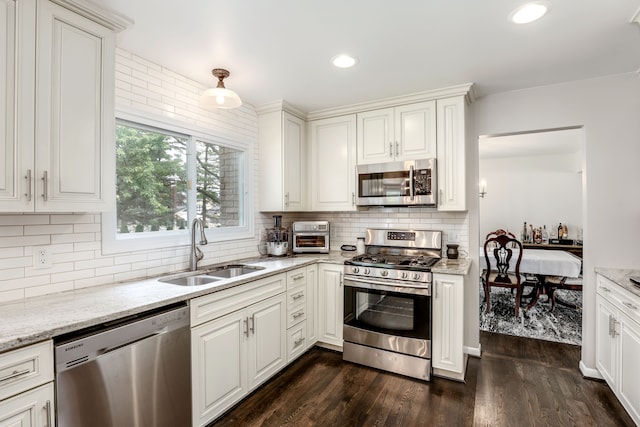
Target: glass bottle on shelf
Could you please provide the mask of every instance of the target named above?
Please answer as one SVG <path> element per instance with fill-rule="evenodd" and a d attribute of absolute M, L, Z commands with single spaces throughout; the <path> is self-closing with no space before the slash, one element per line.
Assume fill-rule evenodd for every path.
<path fill-rule="evenodd" d="M 524 223 L 523 229 L 521 233 L 521 241 L 522 243 L 526 243 L 527 239 L 527 229 L 526 220 Z"/>
<path fill-rule="evenodd" d="M 533 243 L 534 241 L 534 230 L 532 224 L 529 224 L 529 228 L 530 228 L 528 236 L 528 243 Z"/>
<path fill-rule="evenodd" d="M 560 222 L 557 229 L 557 233 L 558 239 L 563 239 L 563 226 L 561 222 Z"/>
<path fill-rule="evenodd" d="M 549 242 L 549 235 L 546 228 L 546 225 L 544 225 L 542 231 L 542 244 L 548 244 Z"/>

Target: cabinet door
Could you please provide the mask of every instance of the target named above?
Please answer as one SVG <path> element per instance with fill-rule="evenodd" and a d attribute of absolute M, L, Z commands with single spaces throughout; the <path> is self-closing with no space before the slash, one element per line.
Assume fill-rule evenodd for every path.
<path fill-rule="evenodd" d="M 394 112 L 393 108 L 387 108 L 357 114 L 357 165 L 393 161 L 395 150 L 393 128 L 393 122 Z"/>
<path fill-rule="evenodd" d="M 314 345 L 318 338 L 318 269 L 316 264 L 311 266 L 307 267 L 307 292 L 306 296 L 307 300 L 307 313 L 306 326 L 307 324 L 306 341 L 307 347 L 310 347 Z"/>
<path fill-rule="evenodd" d="M 433 274 L 432 305 L 433 309 L 432 338 L 432 362 L 433 368 L 459 374 L 464 372 L 463 328 L 464 324 L 464 276 Z"/>
<path fill-rule="evenodd" d="M 640 365 L 637 363 L 640 358 L 640 326 L 625 315 L 621 315 L 621 320 L 619 326 L 619 356 L 620 368 L 619 397 L 622 403 L 636 423 L 640 423 Z"/>
<path fill-rule="evenodd" d="M 249 329 L 248 366 L 248 373 L 249 389 L 256 387 L 281 369 L 286 364 L 286 294 L 281 294 L 249 307 L 248 318 Z"/>
<path fill-rule="evenodd" d="M 34 138 L 33 119 L 34 115 L 35 47 L 35 1 L 31 0 L 20 1 L 10 0 L 0 0 L 0 202 L 3 212 L 15 212 L 32 211 L 34 205 L 33 184 L 35 171 L 33 170 Z"/>
<path fill-rule="evenodd" d="M 114 111 L 114 87 L 115 60 L 114 35 L 112 31 L 49 1 L 40 1 L 38 5 L 37 21 L 38 35 L 36 46 L 37 69 L 36 118 L 36 156 L 35 161 L 36 209 L 40 211 L 56 212 L 109 210 L 115 204 Z"/>
<path fill-rule="evenodd" d="M 394 144 L 395 156 L 396 161 L 412 160 L 430 158 L 435 158 L 437 150 L 436 143 L 436 105 L 435 101 L 430 101 L 426 102 L 400 106 L 395 108 L 394 128 L 395 136 Z"/>
<path fill-rule="evenodd" d="M 16 396 L 0 402 L 0 427 L 29 427 L 52 426 L 55 412 L 54 409 L 54 397 L 53 382 L 23 393 L 16 395 Z"/>
<path fill-rule="evenodd" d="M 615 390 L 617 384 L 616 377 L 616 354 L 617 356 L 615 337 L 611 334 L 615 334 L 616 309 L 601 296 L 597 294 L 596 303 L 596 367 L 605 380 L 609 383 L 610 387 Z"/>
<path fill-rule="evenodd" d="M 355 114 L 339 117 L 312 121 L 311 126 L 311 187 L 312 209 L 316 211 L 349 211 L 356 210 L 355 202 L 356 118 Z"/>
<path fill-rule="evenodd" d="M 305 138 L 305 125 L 304 121 L 286 112 L 283 115 L 283 129 L 284 159 L 283 165 L 284 181 L 284 205 L 283 207 L 285 211 L 299 211 L 306 209 L 305 197 L 307 193 L 306 188 L 307 160 Z"/>
<path fill-rule="evenodd" d="M 339 265 L 326 264 L 322 264 L 319 268 L 319 341 L 341 347 L 343 346 L 343 314 L 344 310 L 343 303 L 344 299 L 343 278 L 343 267 Z"/>
<path fill-rule="evenodd" d="M 437 101 L 437 153 L 438 187 L 438 210 L 447 211 L 457 211 L 466 209 L 466 189 L 465 131 L 465 103 L 464 96 L 442 99 Z"/>
<path fill-rule="evenodd" d="M 192 414 L 193 424 L 200 426 L 206 424 L 242 398 L 247 393 L 247 380 L 246 376 L 248 324 L 246 311 L 242 310 L 204 324 L 192 329 L 191 333 L 192 393 Z"/>

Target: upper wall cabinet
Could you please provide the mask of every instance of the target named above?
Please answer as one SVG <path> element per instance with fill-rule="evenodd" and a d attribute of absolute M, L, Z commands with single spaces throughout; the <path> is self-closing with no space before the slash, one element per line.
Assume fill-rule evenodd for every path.
<path fill-rule="evenodd" d="M 306 128 L 303 120 L 286 111 L 279 110 L 266 112 L 259 115 L 260 189 L 260 211 L 299 211 L 304 210 L 308 207 L 306 186 L 307 170 Z"/>
<path fill-rule="evenodd" d="M 356 210 L 355 201 L 356 130 L 356 114 L 316 120 L 310 122 L 311 174 L 311 209 L 315 211 L 349 211 Z"/>
<path fill-rule="evenodd" d="M 436 157 L 436 101 L 428 101 L 406 105 L 364 112 L 357 114 L 357 164 L 366 164 L 432 158 Z"/>
<path fill-rule="evenodd" d="M 438 210 L 445 211 L 461 211 L 466 209 L 466 174 L 465 137 L 466 133 L 465 126 L 466 103 L 464 95 L 437 100 L 437 160 L 438 182 Z"/>
<path fill-rule="evenodd" d="M 0 144 L 0 162 L 3 166 L 0 182 L 0 200 L 3 212 L 96 212 L 112 209 L 115 202 L 114 106 L 115 30 L 123 29 L 129 22 L 77 0 L 72 1 L 0 0 L 3 29 L 0 33 L 0 49 L 7 49 L 6 54 L 0 54 L 0 64 L 6 77 L 0 83 L 4 103 L 0 111 L 0 131 L 4 137 Z"/>

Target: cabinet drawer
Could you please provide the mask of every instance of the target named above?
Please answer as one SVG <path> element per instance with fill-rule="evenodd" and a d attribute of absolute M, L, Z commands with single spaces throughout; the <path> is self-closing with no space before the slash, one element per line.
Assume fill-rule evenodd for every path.
<path fill-rule="evenodd" d="M 301 287 L 293 288 L 287 292 L 287 311 L 295 310 L 298 306 L 306 304 L 307 298 L 307 289 L 305 285 Z"/>
<path fill-rule="evenodd" d="M 307 315 L 307 310 L 306 305 L 301 305 L 292 310 L 287 310 L 287 329 L 294 325 L 299 323 L 306 319 Z"/>
<path fill-rule="evenodd" d="M 53 345 L 51 340 L 41 343 L 0 354 L 0 400 L 1 400 L 47 382 L 53 381 Z"/>
<path fill-rule="evenodd" d="M 306 284 L 307 278 L 306 268 L 301 268 L 287 272 L 287 289 L 291 289 L 296 287 L 301 286 Z"/>
<path fill-rule="evenodd" d="M 239 285 L 231 288 L 200 297 L 192 299 L 190 303 L 191 313 L 191 327 L 192 327 L 223 316 L 278 294 L 282 293 L 286 290 L 286 286 L 285 282 L 286 278 L 284 274 L 281 274 Z"/>
<path fill-rule="evenodd" d="M 306 322 L 303 322 L 287 330 L 287 361 L 289 362 L 296 358 L 304 352 L 307 347 L 306 326 Z"/>
<path fill-rule="evenodd" d="M 640 297 L 637 296 L 626 290 L 614 282 L 602 276 L 597 275 L 597 293 L 612 304 L 618 309 L 629 316 L 633 320 L 638 323 L 640 323 Z"/>

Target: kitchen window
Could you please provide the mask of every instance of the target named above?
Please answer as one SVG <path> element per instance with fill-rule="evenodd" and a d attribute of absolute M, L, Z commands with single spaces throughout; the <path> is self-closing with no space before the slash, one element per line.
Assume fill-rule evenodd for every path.
<path fill-rule="evenodd" d="M 190 225 L 194 218 L 201 218 L 205 226 L 207 236 L 212 242 L 235 239 L 252 236 L 253 218 L 247 185 L 251 182 L 248 172 L 252 169 L 245 163 L 251 160 L 249 144 L 209 131 L 186 127 L 163 118 L 161 123 L 156 119 L 123 112 L 116 119 L 116 212 L 103 214 L 103 252 L 111 253 L 185 245 L 190 241 Z"/>

